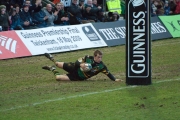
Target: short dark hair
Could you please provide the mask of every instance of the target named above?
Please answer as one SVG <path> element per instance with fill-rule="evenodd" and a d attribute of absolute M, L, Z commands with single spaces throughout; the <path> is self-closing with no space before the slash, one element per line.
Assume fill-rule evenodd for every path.
<path fill-rule="evenodd" d="M 15 4 L 14 7 L 17 8 L 15 7 L 20 7 L 19 4 Z"/>
<path fill-rule="evenodd" d="M 97 56 L 97 54 L 102 55 L 104 54 L 99 50 L 95 50 L 94 52 L 94 56 Z"/>

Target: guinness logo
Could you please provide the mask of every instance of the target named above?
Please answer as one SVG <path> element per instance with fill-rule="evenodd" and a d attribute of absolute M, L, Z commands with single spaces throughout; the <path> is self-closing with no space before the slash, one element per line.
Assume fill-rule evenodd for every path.
<path fill-rule="evenodd" d="M 142 4 L 146 5 L 145 4 L 144 0 L 133 0 L 129 1 L 132 2 L 133 7 L 141 6 Z"/>
<path fill-rule="evenodd" d="M 180 20 L 177 21 L 180 26 Z"/>
<path fill-rule="evenodd" d="M 129 78 L 139 77 L 140 78 L 145 78 L 149 76 L 149 53 L 150 53 L 149 48 L 149 44 L 150 38 L 149 40 L 150 33 L 150 29 L 149 31 L 150 26 L 149 25 L 150 21 L 148 16 L 148 12 L 147 12 L 149 8 L 148 7 L 144 1 L 145 0 L 130 0 L 128 8 L 127 33 L 127 43 L 128 47 L 127 52 L 128 58 L 128 74 L 127 74 Z"/>

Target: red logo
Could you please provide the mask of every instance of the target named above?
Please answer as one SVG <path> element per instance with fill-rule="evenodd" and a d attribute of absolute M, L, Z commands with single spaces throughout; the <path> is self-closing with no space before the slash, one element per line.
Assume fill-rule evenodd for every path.
<path fill-rule="evenodd" d="M 16 31 L 9 31 L 5 32 L 0 32 L 0 59 L 16 58 L 17 57 L 31 56 L 31 54 L 27 48 L 15 32 Z"/>

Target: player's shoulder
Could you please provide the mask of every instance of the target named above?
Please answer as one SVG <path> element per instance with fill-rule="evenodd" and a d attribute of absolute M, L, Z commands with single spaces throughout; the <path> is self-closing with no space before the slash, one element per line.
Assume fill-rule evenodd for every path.
<path fill-rule="evenodd" d="M 93 56 L 85 55 L 84 59 L 85 58 L 93 59 L 94 57 Z"/>
<path fill-rule="evenodd" d="M 102 60 L 100 63 L 101 64 L 106 68 L 106 66 Z"/>
<path fill-rule="evenodd" d="M 91 59 L 94 59 L 94 57 L 92 56 L 87 56 Z"/>
<path fill-rule="evenodd" d="M 78 58 L 78 61 L 81 62 L 85 62 L 90 60 L 91 61 L 95 58 L 92 56 L 86 55 L 83 57 Z"/>

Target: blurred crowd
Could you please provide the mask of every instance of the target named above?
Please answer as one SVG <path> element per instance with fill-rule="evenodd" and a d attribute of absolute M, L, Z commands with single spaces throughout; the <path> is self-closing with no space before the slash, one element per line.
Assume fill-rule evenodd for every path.
<path fill-rule="evenodd" d="M 151 15 L 152 17 L 156 16 L 165 15 L 173 15 L 180 14 L 180 0 L 151 0 Z"/>
<path fill-rule="evenodd" d="M 0 0 L 0 31 L 16 30 L 33 29 L 46 27 L 51 26 L 57 26 L 70 25 L 81 24 L 99 22 L 105 22 L 118 21 L 120 16 L 117 12 L 106 12 L 102 7 L 102 3 L 100 6 L 97 1 L 98 0 L 86 0 L 86 4 L 84 0 L 72 0 L 72 2 L 70 6 L 65 8 L 62 2 L 58 2 L 54 5 L 55 4 L 50 4 L 48 3 L 44 5 L 42 4 L 42 0 Z M 180 0 L 151 0 L 151 15 L 152 17 L 162 15 L 173 15 L 180 14 Z"/>
<path fill-rule="evenodd" d="M 59 2 L 54 5 L 52 4 L 47 3 L 46 5 L 42 5 L 42 0 L 0 0 L 0 27 L 0 31 L 18 30 L 33 29 L 42 28 L 52 26 L 57 26 L 70 25 L 81 24 L 97 22 L 104 22 L 117 21 L 119 18 L 119 14 L 116 12 L 109 12 L 108 14 L 104 14 L 104 12 L 102 8 L 102 6 L 97 4 L 97 0 L 87 0 L 87 3 L 85 4 L 84 0 L 72 0 L 71 4 L 66 10 L 62 2 Z"/>

